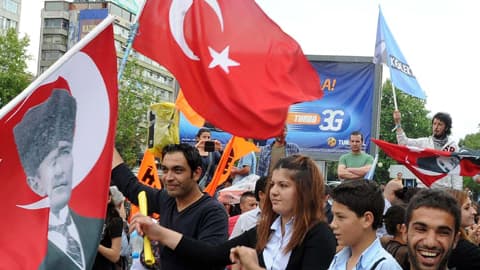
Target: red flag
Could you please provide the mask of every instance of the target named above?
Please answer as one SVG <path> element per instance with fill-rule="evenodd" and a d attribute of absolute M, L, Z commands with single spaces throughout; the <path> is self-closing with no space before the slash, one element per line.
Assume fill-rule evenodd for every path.
<path fill-rule="evenodd" d="M 180 82 L 184 95 L 194 110 L 215 126 L 237 136 L 262 139 L 274 137 L 283 131 L 289 106 L 294 103 L 317 99 L 323 96 L 318 75 L 306 58 L 297 42 L 281 30 L 260 8 L 253 0 L 179 1 L 165 0 L 167 1 L 146 1 L 144 8 L 139 20 L 139 31 L 134 43 L 134 48 L 168 68 Z"/>
<path fill-rule="evenodd" d="M 112 17 L 84 39 L 89 41 L 80 42 L 65 56 L 10 103 L 0 110 L 0 159 L 1 190 L 3 223 L 0 227 L 0 269 L 38 269 L 42 263 L 43 269 L 72 269 L 73 260 L 50 241 L 49 224 L 52 224 L 49 216 L 50 212 L 55 213 L 53 205 L 59 205 L 56 200 L 64 198 L 62 207 L 69 213 L 66 223 L 75 224 L 79 244 L 83 251 L 83 259 L 79 260 L 85 269 L 90 269 L 96 256 L 104 219 L 110 179 L 112 154 L 117 114 L 117 66 L 113 35 Z M 55 185 L 53 178 L 44 177 L 43 173 L 51 172 L 57 169 L 42 170 L 42 165 L 52 153 L 65 157 L 69 164 L 63 172 L 69 176 L 62 178 L 62 182 Z M 58 150 L 60 146 L 65 144 L 72 147 Z M 54 249 L 59 251 L 60 256 L 54 256 Z"/>
<path fill-rule="evenodd" d="M 426 186 L 430 187 L 434 182 L 448 175 L 448 174 L 466 176 L 472 176 L 480 172 L 480 155 L 479 151 L 462 150 L 458 152 L 452 152 L 436 150 L 435 149 L 411 147 L 402 145 L 393 144 L 380 140 L 372 139 L 372 141 L 380 147 L 391 158 L 404 165 L 423 182 Z"/>

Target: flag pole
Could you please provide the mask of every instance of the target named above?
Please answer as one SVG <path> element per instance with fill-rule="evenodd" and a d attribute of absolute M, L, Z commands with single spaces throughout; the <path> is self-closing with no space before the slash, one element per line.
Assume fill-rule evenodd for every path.
<path fill-rule="evenodd" d="M 133 43 L 137 34 L 139 25 L 138 20 L 142 12 L 146 1 L 142 1 L 139 11 L 135 19 L 135 20 L 130 29 L 129 35 L 127 41 L 127 46 L 124 54 L 119 67 L 118 70 L 118 74 L 117 79 L 119 83 L 121 79 L 122 78 L 124 69 L 125 69 L 126 63 L 130 54 L 132 49 Z"/>
<path fill-rule="evenodd" d="M 79 41 L 46 70 L 46 71 L 37 77 L 31 84 L 8 103 L 0 109 L 0 118 L 2 118 L 16 106 L 22 101 L 26 99 L 32 92 L 39 87 L 41 83 L 45 83 L 50 76 L 55 72 L 68 60 L 76 53 L 83 49 L 89 43 L 108 26 L 114 21 L 114 17 L 111 15 L 109 15 L 101 22 L 84 37 Z M 15 111 L 11 116 L 15 115 Z"/>
<path fill-rule="evenodd" d="M 398 109 L 398 105 L 397 103 L 396 92 L 395 87 L 392 80 L 389 81 L 391 81 L 392 91 L 393 100 L 394 104 L 394 108 L 397 112 Z"/>

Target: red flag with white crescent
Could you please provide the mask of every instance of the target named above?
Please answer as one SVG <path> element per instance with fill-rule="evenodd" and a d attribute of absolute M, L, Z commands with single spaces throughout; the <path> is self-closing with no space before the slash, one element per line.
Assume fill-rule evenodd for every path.
<path fill-rule="evenodd" d="M 269 18 L 253 0 L 221 0 L 199 1 L 166 0 L 164 1 L 147 1 L 139 18 L 139 30 L 133 45 L 136 50 L 158 62 L 170 70 L 178 80 L 188 102 L 195 111 L 215 126 L 237 136 L 262 139 L 275 137 L 283 132 L 290 104 L 322 98 L 323 94 L 321 89 L 319 76 L 304 55 L 298 43 L 284 32 Z"/>
<path fill-rule="evenodd" d="M 2 180 L 0 195 L 2 199 L 2 214 L 4 222 L 0 225 L 0 269 L 91 269 L 96 255 L 104 221 L 111 169 L 111 163 L 117 115 L 117 66 L 112 24 L 110 23 L 89 42 L 80 47 L 67 58 L 58 67 L 36 81 L 24 93 L 26 98 L 12 101 L 10 110 L 1 110 L 0 117 L 0 173 Z M 61 235 L 58 225 L 65 224 L 67 233 Z M 72 251 L 72 245 L 78 248 Z"/>

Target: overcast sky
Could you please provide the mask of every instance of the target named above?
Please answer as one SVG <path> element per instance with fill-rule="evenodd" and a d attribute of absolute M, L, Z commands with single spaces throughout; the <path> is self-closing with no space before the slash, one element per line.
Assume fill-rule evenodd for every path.
<path fill-rule="evenodd" d="M 256 0 L 265 12 L 287 33 L 298 41 L 306 54 L 373 56 L 378 16 L 378 5 L 380 4 L 386 21 L 399 46 L 423 89 L 427 95 L 427 109 L 434 113 L 440 111 L 450 112 L 453 119 L 453 136 L 458 139 L 463 138 L 465 135 L 478 132 L 479 117 L 477 112 L 480 95 L 479 83 L 475 80 L 479 77 L 480 49 L 480 41 L 478 31 L 480 25 L 479 6 L 474 0 L 381 0 Z M 35 58 L 29 65 L 31 71 L 35 74 L 40 26 L 40 12 L 44 1 L 36 0 L 22 0 L 21 33 L 27 33 L 31 39 L 30 53 Z M 384 68 L 384 76 L 388 76 L 388 70 Z"/>

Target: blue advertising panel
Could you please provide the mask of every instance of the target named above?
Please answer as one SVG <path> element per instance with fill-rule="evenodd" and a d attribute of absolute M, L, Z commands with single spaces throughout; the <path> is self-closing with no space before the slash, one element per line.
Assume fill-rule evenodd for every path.
<path fill-rule="evenodd" d="M 289 130 L 287 140 L 298 144 L 302 150 L 317 151 L 328 153 L 344 153 L 349 151 L 349 133 L 359 130 L 364 135 L 365 151 L 369 150 L 371 133 L 374 86 L 374 76 L 375 66 L 371 63 L 350 63 L 328 62 L 311 62 L 320 76 L 323 90 L 325 95 L 322 99 L 314 101 L 295 104 L 290 107 L 289 116 L 287 121 Z"/>
<path fill-rule="evenodd" d="M 92 9 L 88 10 L 82 10 L 80 11 L 78 19 L 79 23 L 78 40 L 79 40 L 89 33 L 90 31 L 104 19 L 108 16 L 108 9 Z"/>
<path fill-rule="evenodd" d="M 310 61 L 320 76 L 325 97 L 314 101 L 295 104 L 290 107 L 287 123 L 288 127 L 287 141 L 298 144 L 302 151 L 311 154 L 320 153 L 324 155 L 331 155 L 337 156 L 349 151 L 349 136 L 352 131 L 360 131 L 364 135 L 365 151 L 369 152 L 372 126 L 372 120 L 374 93 L 375 65 L 371 62 L 347 62 L 325 61 Z M 191 125 L 182 114 L 180 120 L 180 141 L 194 143 L 196 133 L 199 128 Z M 232 135 L 212 128 L 212 138 L 219 140 L 225 144 Z M 262 145 L 269 142 L 259 142 Z"/>

